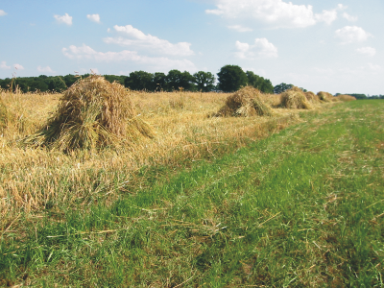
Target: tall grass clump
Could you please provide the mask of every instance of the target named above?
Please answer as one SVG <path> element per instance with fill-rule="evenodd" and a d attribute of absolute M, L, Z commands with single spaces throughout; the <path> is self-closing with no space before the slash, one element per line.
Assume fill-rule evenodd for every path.
<path fill-rule="evenodd" d="M 281 103 L 282 107 L 290 109 L 311 109 L 313 108 L 309 101 L 307 99 L 306 95 L 301 89 L 297 87 L 294 87 L 288 90 L 287 90 L 281 94 Z"/>
<path fill-rule="evenodd" d="M 1 97 L 0 98 L 0 134 L 3 134 L 6 127 L 7 127 L 8 123 L 8 113 L 7 108 L 4 103 Z"/>
<path fill-rule="evenodd" d="M 250 86 L 246 86 L 228 97 L 225 104 L 214 116 L 221 116 L 226 117 L 237 116 L 248 117 L 257 115 L 262 116 L 272 116 L 272 108 L 266 103 L 264 101 L 261 96 L 261 92 L 257 89 Z"/>
<path fill-rule="evenodd" d="M 125 142 L 131 141 L 142 135 L 149 137 L 153 136 L 152 132 L 148 124 L 141 120 L 135 111 L 130 100 L 130 93 L 123 86 L 116 82 L 110 83 L 101 76 L 95 75 L 91 75 L 90 77 L 80 80 L 73 85 L 66 91 L 61 99 L 57 110 L 51 118 L 49 118 L 45 127 L 36 134 L 27 138 L 26 143 L 32 143 L 36 145 L 51 146 L 65 151 L 77 149 L 91 149 L 109 146 L 115 147 L 119 146 Z"/>

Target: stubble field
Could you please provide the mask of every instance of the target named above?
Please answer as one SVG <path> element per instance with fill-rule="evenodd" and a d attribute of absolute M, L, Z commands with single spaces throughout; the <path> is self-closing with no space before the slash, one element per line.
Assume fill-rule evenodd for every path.
<path fill-rule="evenodd" d="M 119 149 L 106 148 L 96 152 L 82 151 L 70 153 L 20 145 L 20 140 L 39 129 L 58 104 L 59 95 L 18 95 L 2 93 L 2 99 L 14 116 L 1 139 L 0 161 L 1 177 L 0 285 L 15 287 L 301 287 L 383 287 L 384 243 L 384 193 L 383 163 L 384 157 L 383 101 L 356 101 L 348 103 L 322 104 L 309 111 L 278 108 L 269 117 L 206 117 L 222 108 L 227 94 L 175 92 L 171 93 L 133 93 L 132 101 L 143 120 L 153 127 L 155 134 L 153 139 L 142 137 Z M 265 101 L 276 104 L 280 99 L 266 96 Z"/>

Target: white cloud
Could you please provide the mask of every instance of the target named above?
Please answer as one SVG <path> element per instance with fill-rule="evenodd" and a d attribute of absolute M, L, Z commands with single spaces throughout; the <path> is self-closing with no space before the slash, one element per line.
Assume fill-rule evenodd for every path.
<path fill-rule="evenodd" d="M 102 23 L 100 22 L 100 18 L 99 14 L 89 14 L 88 13 L 87 18 L 92 21 L 98 23 Z"/>
<path fill-rule="evenodd" d="M 211 10 L 206 10 L 206 13 L 223 16 L 229 18 L 252 18 L 271 24 L 275 25 L 278 27 L 305 27 L 313 25 L 316 23 L 311 5 L 306 6 L 304 5 L 295 5 L 290 2 L 288 3 L 281 0 L 217 0 L 216 3 L 217 9 Z"/>
<path fill-rule="evenodd" d="M 319 22 L 324 22 L 328 25 L 331 25 L 338 17 L 338 11 L 341 11 L 347 9 L 347 6 L 345 6 L 342 4 L 338 4 L 337 7 L 331 10 L 323 10 L 322 13 L 319 14 L 315 14 L 315 19 Z"/>
<path fill-rule="evenodd" d="M 3 10 L 0 9 L 0 16 L 4 16 L 8 14 Z"/>
<path fill-rule="evenodd" d="M 214 0 L 218 9 L 206 10 L 206 14 L 212 14 L 222 16 L 228 18 L 238 18 L 242 19 L 247 18 L 252 18 L 266 23 L 279 28 L 301 28 L 314 25 L 318 22 L 324 22 L 330 24 L 337 19 L 338 11 L 346 9 L 346 5 L 338 4 L 336 8 L 331 10 L 324 10 L 319 14 L 314 14 L 312 5 L 296 5 L 291 2 L 285 2 L 282 0 Z"/>
<path fill-rule="evenodd" d="M 251 45 L 247 43 L 243 43 L 239 41 L 236 41 L 236 45 L 237 51 L 235 54 L 236 57 L 242 59 L 251 59 L 255 57 L 256 55 L 260 57 L 267 58 L 274 58 L 278 57 L 278 49 L 270 42 L 265 38 L 257 38 L 254 43 L 255 44 Z"/>
<path fill-rule="evenodd" d="M 70 26 L 71 24 L 72 26 L 72 21 L 73 17 L 68 15 L 68 13 L 64 13 L 66 14 L 62 16 L 58 15 L 54 15 L 54 17 L 57 21 L 59 23 L 63 23 Z"/>
<path fill-rule="evenodd" d="M 99 52 L 84 44 L 83 46 L 77 47 L 73 45 L 69 46 L 69 48 L 63 48 L 62 51 L 64 55 L 70 59 L 83 59 L 94 60 L 102 62 L 115 62 L 126 61 L 137 62 L 135 63 L 150 65 L 155 68 L 160 69 L 176 69 L 192 71 L 197 71 L 196 66 L 189 60 L 184 59 L 180 60 L 175 60 L 164 57 L 155 57 L 141 56 L 135 51 L 124 50 L 119 52 Z"/>
<path fill-rule="evenodd" d="M 22 65 L 18 64 L 14 64 L 14 68 L 17 70 L 24 70 L 25 69 Z"/>
<path fill-rule="evenodd" d="M 351 22 L 354 22 L 358 20 L 358 17 L 352 16 L 345 12 L 342 14 L 342 17 Z"/>
<path fill-rule="evenodd" d="M 248 27 L 244 27 L 240 25 L 233 25 L 231 26 L 227 26 L 229 29 L 234 30 L 240 32 L 250 32 L 254 30 Z"/>
<path fill-rule="evenodd" d="M 38 73 L 39 72 L 52 74 L 56 72 L 54 71 L 48 66 L 45 67 L 39 66 L 37 68 Z"/>
<path fill-rule="evenodd" d="M 118 32 L 125 36 L 123 37 L 109 37 L 104 39 L 104 43 L 110 43 L 117 44 L 121 46 L 130 46 L 137 49 L 144 49 L 150 52 L 154 52 L 167 55 L 178 56 L 189 56 L 195 54 L 190 48 L 191 44 L 187 42 L 181 42 L 173 44 L 166 40 L 161 39 L 155 36 L 149 35 L 151 34 L 146 34 L 130 25 L 125 26 L 121 26 L 115 25 L 114 29 Z"/>
<path fill-rule="evenodd" d="M 376 54 L 376 49 L 371 47 L 361 47 L 363 48 L 358 48 L 356 51 L 359 53 L 369 56 L 375 56 Z"/>
<path fill-rule="evenodd" d="M 328 25 L 329 25 L 337 19 L 337 14 L 338 14 L 336 9 L 332 10 L 322 10 L 324 11 L 320 14 L 316 14 L 315 17 L 315 19 L 320 22 L 324 22 Z"/>
<path fill-rule="evenodd" d="M 6 63 L 6 61 L 2 61 L 0 64 L 0 68 L 3 69 L 11 69 L 11 66 L 7 66 Z"/>
<path fill-rule="evenodd" d="M 335 33 L 336 37 L 340 39 L 344 44 L 349 43 L 366 41 L 371 35 L 365 31 L 364 30 L 363 28 L 355 26 L 346 26 L 346 27 L 336 30 Z"/>

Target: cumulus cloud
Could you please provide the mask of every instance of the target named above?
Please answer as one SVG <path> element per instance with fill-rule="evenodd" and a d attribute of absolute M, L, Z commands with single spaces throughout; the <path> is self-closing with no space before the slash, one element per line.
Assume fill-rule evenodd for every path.
<path fill-rule="evenodd" d="M 71 24 L 72 26 L 72 21 L 73 17 L 69 15 L 67 14 L 69 13 L 64 13 L 66 14 L 62 16 L 58 15 L 54 15 L 54 17 L 57 21 L 59 23 L 63 23 L 70 26 Z"/>
<path fill-rule="evenodd" d="M 0 64 L 0 68 L 3 69 L 11 69 L 11 66 L 7 66 L 6 61 L 2 61 Z"/>
<path fill-rule="evenodd" d="M 358 20 L 358 17 L 352 16 L 345 12 L 342 14 L 342 17 L 351 22 L 354 22 Z"/>
<path fill-rule="evenodd" d="M 52 74 L 56 72 L 54 71 L 48 66 L 45 67 L 39 66 L 37 67 L 37 71 L 44 73 L 47 73 Z"/>
<path fill-rule="evenodd" d="M 338 14 L 336 9 L 332 10 L 324 10 L 321 14 L 317 14 L 315 15 L 315 19 L 319 22 L 324 22 L 328 25 L 329 25 L 337 19 L 337 16 Z"/>
<path fill-rule="evenodd" d="M 346 26 L 346 27 L 339 29 L 335 31 L 335 36 L 341 40 L 344 44 L 356 42 L 362 42 L 367 40 L 371 35 L 364 30 L 363 28 L 355 26 Z"/>
<path fill-rule="evenodd" d="M 234 30 L 240 32 L 250 32 L 254 30 L 248 27 L 244 27 L 240 25 L 233 25 L 231 26 L 227 26 L 229 29 Z"/>
<path fill-rule="evenodd" d="M 24 70 L 25 69 L 22 65 L 18 64 L 14 64 L 14 68 L 17 70 Z"/>
<path fill-rule="evenodd" d="M 348 8 L 347 7 L 341 4 L 338 4 L 337 7 L 331 10 L 323 10 L 322 13 L 318 14 L 315 14 L 315 17 L 316 21 L 320 22 L 324 22 L 328 25 L 332 24 L 338 17 L 338 11 L 344 10 Z"/>
<path fill-rule="evenodd" d="M 376 54 L 376 49 L 371 47 L 361 47 L 363 48 L 358 48 L 356 51 L 361 54 L 369 56 L 375 56 Z"/>
<path fill-rule="evenodd" d="M 102 23 L 100 22 L 100 18 L 99 14 L 88 14 L 87 17 L 89 20 L 97 23 Z"/>
<path fill-rule="evenodd" d="M 330 24 L 337 19 L 338 11 L 346 9 L 347 8 L 340 3 L 335 9 L 322 11 L 320 14 L 314 14 L 312 5 L 296 5 L 291 2 L 285 2 L 282 0 L 216 0 L 215 2 L 217 7 L 216 9 L 206 10 L 207 14 L 219 15 L 228 18 L 242 18 L 240 19 L 249 18 L 258 20 L 279 28 L 301 28 L 314 25 L 318 22 L 323 22 Z"/>
<path fill-rule="evenodd" d="M 251 59 L 257 56 L 265 58 L 274 58 L 278 57 L 278 49 L 270 42 L 265 38 L 256 38 L 254 44 L 252 45 L 247 43 L 243 43 L 239 41 L 236 41 L 236 47 L 237 51 L 235 54 L 236 57 L 242 59 Z"/>
<path fill-rule="evenodd" d="M 3 10 L 0 9 L 0 16 L 4 16 L 8 14 Z"/>
<path fill-rule="evenodd" d="M 170 59 L 166 57 L 152 57 L 144 56 L 140 55 L 135 51 L 124 50 L 119 52 L 99 52 L 88 46 L 84 44 L 78 47 L 74 45 L 69 46 L 69 48 L 63 48 L 62 51 L 64 55 L 70 59 L 82 59 L 95 60 L 101 62 L 113 62 L 128 61 L 135 62 L 141 64 L 145 64 L 150 65 L 156 68 L 165 69 L 178 69 L 182 70 L 195 71 L 197 70 L 195 66 L 191 61 L 184 59 L 180 60 L 176 60 Z"/>
<path fill-rule="evenodd" d="M 114 30 L 125 37 L 109 37 L 104 39 L 104 42 L 107 43 L 117 44 L 121 46 L 132 47 L 138 49 L 144 49 L 150 52 L 154 52 L 167 55 L 178 56 L 189 56 L 195 54 L 190 48 L 191 44 L 187 42 L 181 42 L 173 44 L 168 41 L 149 34 L 146 34 L 130 25 L 122 26 L 115 25 Z"/>
<path fill-rule="evenodd" d="M 316 23 L 311 5 L 306 6 L 304 5 L 295 5 L 290 2 L 288 3 L 281 0 L 217 0 L 216 3 L 217 9 L 210 10 L 206 10 L 206 13 L 222 16 L 229 18 L 252 18 L 281 27 L 305 27 L 313 25 Z"/>

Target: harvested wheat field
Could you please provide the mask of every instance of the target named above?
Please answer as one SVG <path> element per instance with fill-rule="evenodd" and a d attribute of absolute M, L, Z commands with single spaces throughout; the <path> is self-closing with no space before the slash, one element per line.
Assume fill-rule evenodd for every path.
<path fill-rule="evenodd" d="M 64 201 L 89 201 L 106 195 L 115 197 L 115 185 L 125 186 L 142 166 L 177 165 L 186 161 L 213 157 L 221 151 L 228 151 L 244 146 L 246 142 L 255 140 L 280 130 L 296 120 L 297 111 L 286 109 L 271 109 L 268 103 L 268 95 L 263 95 L 256 89 L 247 87 L 233 94 L 180 92 L 166 93 L 150 93 L 127 91 L 96 76 L 73 86 L 63 94 L 13 94 L 2 91 L 1 98 L 8 112 L 7 127 L 1 138 L 0 163 L 2 171 L 0 182 L 0 208 L 10 215 L 23 211 L 40 211 L 50 202 L 60 203 Z M 233 114 L 250 117 L 206 117 L 229 106 Z M 96 178 L 101 187 L 95 187 L 94 182 Z M 65 183 L 64 187 L 58 184 Z"/>
<path fill-rule="evenodd" d="M 134 92 L 105 82 L 100 78 L 91 78 L 60 94 L 14 94 L 2 92 L 1 97 L 6 117 L 0 144 L 0 218 L 1 230 L 0 286 L 26 287 L 246 287 L 250 286 L 269 287 L 328 287 L 331 282 L 336 288 L 346 283 L 355 288 L 362 278 L 367 287 L 374 287 L 381 275 L 383 262 L 382 239 L 383 215 L 381 211 L 383 179 L 382 167 L 377 165 L 383 157 L 383 115 L 380 101 L 325 102 L 298 90 L 288 91 L 287 108 L 282 106 L 284 95 L 261 94 L 250 86 L 231 94 L 182 92 L 164 93 Z M 227 115 L 217 115 L 224 107 L 232 112 Z M 301 103 L 303 99 L 312 105 L 310 110 Z M 87 130 L 83 133 L 71 133 L 72 129 Z M 74 141 L 66 141 L 68 135 L 75 135 Z M 85 136 L 94 141 L 82 143 Z M 55 136 L 46 140 L 46 134 Z"/>

